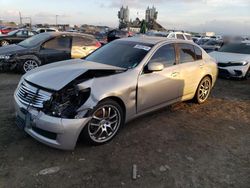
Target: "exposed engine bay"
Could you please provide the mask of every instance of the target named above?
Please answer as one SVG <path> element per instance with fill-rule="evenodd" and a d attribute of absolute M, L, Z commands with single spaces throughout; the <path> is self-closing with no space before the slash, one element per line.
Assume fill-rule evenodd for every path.
<path fill-rule="evenodd" d="M 76 118 L 77 112 L 77 111 L 87 100 L 90 97 L 91 93 L 91 89 L 89 88 L 81 90 L 79 90 L 77 86 L 80 82 L 81 83 L 90 79 L 107 76 L 119 73 L 122 71 L 112 70 L 90 70 L 85 73 L 74 80 L 68 84 L 62 89 L 53 93 L 51 98 L 47 101 L 44 101 L 42 110 L 45 114 L 56 117 L 65 118 L 70 118 L 68 119 Z"/>

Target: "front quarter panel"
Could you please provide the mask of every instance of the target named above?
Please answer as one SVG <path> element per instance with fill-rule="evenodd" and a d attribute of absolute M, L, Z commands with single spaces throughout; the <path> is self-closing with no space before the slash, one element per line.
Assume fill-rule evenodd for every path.
<path fill-rule="evenodd" d="M 91 92 L 90 96 L 83 106 L 79 108 L 79 111 L 84 111 L 92 109 L 102 100 L 106 98 L 112 97 L 116 97 L 122 100 L 124 104 L 126 112 L 126 121 L 127 121 L 133 118 L 136 114 L 136 91 L 138 72 L 135 70 L 128 70 L 128 71 L 109 76 L 96 78 L 89 80 L 78 85 L 79 90 L 84 90 L 82 89 L 91 88 Z"/>

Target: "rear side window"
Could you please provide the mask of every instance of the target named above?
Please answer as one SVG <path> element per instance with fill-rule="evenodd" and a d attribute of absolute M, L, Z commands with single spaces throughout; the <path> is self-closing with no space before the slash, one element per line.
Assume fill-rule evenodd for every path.
<path fill-rule="evenodd" d="M 182 34 L 178 34 L 176 35 L 178 40 L 179 39 L 185 40 L 184 36 Z"/>
<path fill-rule="evenodd" d="M 176 64 L 176 55 L 175 50 L 173 45 L 166 45 L 162 47 L 157 50 L 151 59 L 150 62 L 155 62 L 164 64 L 165 67 L 170 66 Z"/>
<path fill-rule="evenodd" d="M 189 44 L 178 44 L 179 54 L 179 59 L 180 63 L 192 62 L 196 60 L 196 56 L 193 45 Z"/>
<path fill-rule="evenodd" d="M 185 36 L 188 40 L 192 40 L 191 36 L 189 35 L 185 35 Z"/>
<path fill-rule="evenodd" d="M 95 45 L 95 41 L 92 39 L 85 37 L 81 37 L 75 36 L 74 38 L 73 36 L 72 46 L 90 46 Z"/>
<path fill-rule="evenodd" d="M 50 40 L 43 45 L 44 48 L 47 49 L 62 50 L 70 50 L 70 38 L 68 37 L 58 37 L 56 38 L 55 38 L 51 40 Z"/>
<path fill-rule="evenodd" d="M 202 58 L 202 50 L 196 46 L 194 46 L 195 53 L 196 57 L 196 60 L 201 60 Z"/>
<path fill-rule="evenodd" d="M 23 37 L 21 36 L 27 36 L 27 31 L 22 30 L 18 32 L 17 31 L 16 36 L 21 37 L 19 36 Z"/>

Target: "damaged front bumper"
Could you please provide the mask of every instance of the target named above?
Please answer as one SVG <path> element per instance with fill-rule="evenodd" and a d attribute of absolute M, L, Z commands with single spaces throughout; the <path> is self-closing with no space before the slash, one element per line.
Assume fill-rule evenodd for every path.
<path fill-rule="evenodd" d="M 31 136 L 37 140 L 49 146 L 60 149 L 67 150 L 73 150 L 77 142 L 79 136 L 82 130 L 89 121 L 90 117 L 79 119 L 66 119 L 49 116 L 41 111 L 37 111 L 36 109 L 31 107 L 27 110 L 27 106 L 23 105 L 17 98 L 14 94 L 15 101 L 15 105 L 17 122 L 18 127 L 23 129 Z"/>
<path fill-rule="evenodd" d="M 17 64 L 14 60 L 6 59 L 0 59 L 0 70 L 5 71 L 12 70 L 16 68 Z"/>

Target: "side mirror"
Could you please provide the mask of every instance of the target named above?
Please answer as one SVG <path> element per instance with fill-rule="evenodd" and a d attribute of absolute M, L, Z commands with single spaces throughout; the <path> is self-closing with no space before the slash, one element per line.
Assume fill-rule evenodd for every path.
<path fill-rule="evenodd" d="M 158 71 L 162 71 L 164 69 L 164 65 L 162 63 L 152 62 L 154 63 L 149 63 L 148 66 L 148 70 L 153 72 Z"/>

